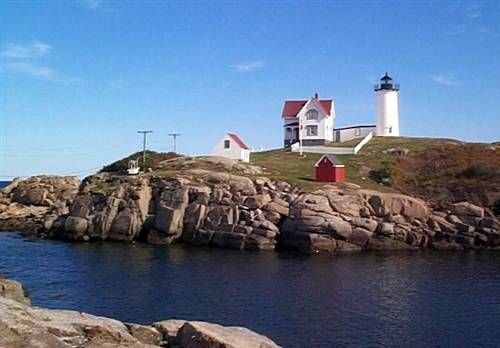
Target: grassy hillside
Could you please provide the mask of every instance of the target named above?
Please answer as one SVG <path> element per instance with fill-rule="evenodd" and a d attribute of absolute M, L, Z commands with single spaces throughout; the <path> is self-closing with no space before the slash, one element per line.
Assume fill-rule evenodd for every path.
<path fill-rule="evenodd" d="M 450 202 L 466 200 L 494 209 L 500 215 L 500 144 L 483 144 L 465 143 L 453 140 L 426 138 L 383 138 L 375 137 L 356 155 L 341 155 L 337 156 L 346 166 L 346 181 L 368 188 L 384 191 L 400 192 L 422 198 L 436 205 L 445 205 Z M 322 155 L 308 153 L 301 157 L 298 153 L 293 153 L 288 150 L 280 149 L 252 154 L 252 164 L 264 168 L 266 175 L 276 180 L 285 180 L 307 191 L 323 185 L 314 181 L 314 164 Z M 146 165 L 142 165 L 142 153 L 138 152 L 104 167 L 102 172 L 125 172 L 130 159 L 139 159 L 140 168 L 152 168 L 155 175 L 171 175 L 186 169 L 201 169 L 232 172 L 236 174 L 251 175 L 248 166 L 210 159 L 182 157 L 174 153 L 159 153 L 148 151 Z M 400 156 L 384 152 L 385 150 L 399 148 L 408 150 L 408 155 Z M 358 143 L 354 140 L 351 145 Z"/>
<path fill-rule="evenodd" d="M 375 137 L 356 155 L 341 155 L 337 156 L 346 166 L 346 181 L 368 188 L 406 193 L 424 198 L 438 205 L 446 204 L 451 201 L 466 199 L 476 203 L 493 207 L 500 198 L 500 149 L 497 145 L 465 143 L 446 139 L 418 138 L 383 138 Z M 266 152 L 252 154 L 252 163 L 265 168 L 271 177 L 288 181 L 307 189 L 311 189 L 321 184 L 314 182 L 314 163 L 322 156 L 318 154 L 305 154 L 302 158 L 296 153 L 284 150 L 275 150 Z M 407 156 L 397 156 L 383 152 L 392 148 L 403 148 L 409 150 Z"/>
<path fill-rule="evenodd" d="M 126 172 L 130 160 L 138 160 L 140 168 L 156 168 L 160 162 L 170 159 L 175 158 L 180 156 L 174 152 L 162 153 L 147 150 L 146 153 L 146 164 L 144 165 L 142 160 L 143 158 L 143 151 L 138 152 L 105 166 L 101 170 L 101 172 Z"/>

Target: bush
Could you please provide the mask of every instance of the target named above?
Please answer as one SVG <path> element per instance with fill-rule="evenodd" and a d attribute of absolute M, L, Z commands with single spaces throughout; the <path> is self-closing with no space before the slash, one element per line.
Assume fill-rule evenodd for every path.
<path fill-rule="evenodd" d="M 500 216 L 500 199 L 498 200 L 494 203 L 494 204 L 492 209 L 494 214 L 497 216 Z"/>
<path fill-rule="evenodd" d="M 383 169 L 375 170 L 371 170 L 369 173 L 369 178 L 378 183 L 387 186 L 391 186 L 392 184 L 392 180 L 390 171 L 386 168 L 381 168 Z"/>
<path fill-rule="evenodd" d="M 160 153 L 148 150 L 146 153 L 146 163 L 144 164 L 142 160 L 142 151 L 133 154 L 129 156 L 105 166 L 102 168 L 101 172 L 126 172 L 130 160 L 138 160 L 139 165 L 142 171 L 143 171 L 147 168 L 157 169 L 156 168 L 160 162 L 166 160 L 174 158 L 181 156 L 172 152 L 164 153 Z"/>
<path fill-rule="evenodd" d="M 468 178 L 475 178 L 489 176 L 494 174 L 494 170 L 490 167 L 482 164 L 472 164 L 460 174 L 460 176 Z"/>

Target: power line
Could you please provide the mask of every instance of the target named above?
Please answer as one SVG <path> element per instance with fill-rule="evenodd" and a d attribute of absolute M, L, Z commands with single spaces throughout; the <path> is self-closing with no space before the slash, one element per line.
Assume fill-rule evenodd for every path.
<path fill-rule="evenodd" d="M 0 152 L 0 156 L 13 157 L 30 157 L 34 158 L 45 157 L 43 158 L 49 157 L 70 156 L 85 156 L 94 155 L 98 153 L 102 153 L 102 149 L 101 151 L 88 152 L 84 153 L 53 153 L 49 154 L 45 153 L 36 154 L 22 153 L 12 153 Z"/>
<path fill-rule="evenodd" d="M 102 166 L 98 167 L 96 167 L 89 169 L 77 171 L 56 174 L 62 176 L 75 175 L 82 174 L 95 171 L 102 168 Z M 0 178 L 17 178 L 15 177 L 26 178 L 32 176 L 36 176 L 37 174 L 29 175 L 4 175 L 0 174 Z M 39 174 L 39 175 L 43 175 L 41 174 Z"/>
<path fill-rule="evenodd" d="M 24 146 L 8 145 L 2 144 L 1 150 L 6 151 L 22 151 L 24 152 L 29 151 L 40 152 L 61 151 L 89 149 L 102 149 L 103 146 L 116 146 L 124 144 L 124 140 L 119 139 L 115 139 L 111 141 L 89 142 L 88 144 L 75 146 L 46 147 L 38 146 Z"/>

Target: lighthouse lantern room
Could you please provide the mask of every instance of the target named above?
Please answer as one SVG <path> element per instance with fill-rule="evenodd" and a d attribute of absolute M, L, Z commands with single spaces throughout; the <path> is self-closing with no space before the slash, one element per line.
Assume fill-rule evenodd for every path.
<path fill-rule="evenodd" d="M 399 88 L 399 84 L 395 84 L 392 78 L 387 73 L 380 79 L 380 83 L 375 86 L 374 90 L 376 94 L 377 113 L 376 136 L 399 136 L 399 112 L 398 108 Z"/>

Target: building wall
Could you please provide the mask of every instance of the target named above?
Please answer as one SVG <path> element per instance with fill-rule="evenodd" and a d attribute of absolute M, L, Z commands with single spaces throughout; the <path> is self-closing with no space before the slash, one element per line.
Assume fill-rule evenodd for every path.
<path fill-rule="evenodd" d="M 376 126 L 370 127 L 351 127 L 342 129 L 334 130 L 333 133 L 333 142 L 345 142 L 354 139 L 360 139 L 365 137 L 371 132 L 375 132 Z"/>
<path fill-rule="evenodd" d="M 315 177 L 316 181 L 321 182 L 343 182 L 345 179 L 345 167 L 335 167 L 330 164 L 330 162 L 326 163 L 322 161 L 315 169 Z"/>
<path fill-rule="evenodd" d="M 250 155 L 251 151 L 246 149 L 241 149 L 241 160 L 244 162 L 250 162 Z"/>
<path fill-rule="evenodd" d="M 250 150 L 243 149 L 228 135 L 224 136 L 215 146 L 212 151 L 212 155 L 224 157 L 236 160 L 240 160 L 246 162 L 250 162 Z M 230 145 L 229 149 L 224 149 L 224 141 L 229 139 Z"/>
<path fill-rule="evenodd" d="M 376 92 L 377 112 L 377 121 L 376 136 L 399 136 L 399 121 L 398 100 L 398 96 L 399 92 L 392 90 L 379 90 Z"/>

